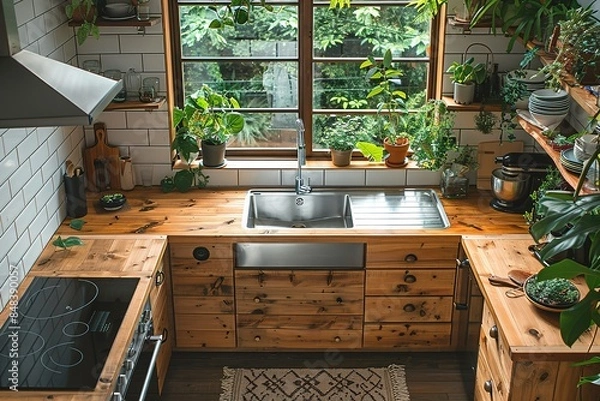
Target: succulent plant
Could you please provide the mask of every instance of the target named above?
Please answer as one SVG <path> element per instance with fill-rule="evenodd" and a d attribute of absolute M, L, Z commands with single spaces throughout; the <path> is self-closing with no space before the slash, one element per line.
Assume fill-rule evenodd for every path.
<path fill-rule="evenodd" d="M 537 276 L 533 276 L 525 282 L 525 292 L 534 300 L 546 306 L 556 306 L 560 307 L 575 304 L 579 299 L 579 291 L 570 280 L 563 278 L 555 278 L 547 280 L 538 280 Z"/>

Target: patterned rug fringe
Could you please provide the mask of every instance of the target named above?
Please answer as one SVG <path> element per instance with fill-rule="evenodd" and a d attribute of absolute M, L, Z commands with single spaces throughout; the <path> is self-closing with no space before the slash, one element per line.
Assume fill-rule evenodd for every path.
<path fill-rule="evenodd" d="M 405 373 L 404 366 L 392 364 L 388 368 L 390 375 L 391 385 L 391 389 L 395 400 L 409 400 L 410 398 L 407 385 L 406 386 Z"/>
<path fill-rule="evenodd" d="M 233 399 L 233 393 L 235 373 L 235 369 L 224 367 L 223 370 L 223 377 L 221 383 L 221 393 L 219 401 L 229 401 Z"/>

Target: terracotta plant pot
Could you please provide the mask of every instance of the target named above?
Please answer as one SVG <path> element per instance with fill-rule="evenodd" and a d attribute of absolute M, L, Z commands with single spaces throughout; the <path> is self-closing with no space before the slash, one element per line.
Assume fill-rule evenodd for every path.
<path fill-rule="evenodd" d="M 385 162 L 386 166 L 394 168 L 404 167 L 407 163 L 407 156 L 409 148 L 409 140 L 406 138 L 401 138 L 397 139 L 396 143 L 391 143 L 389 139 L 385 137 L 384 144 L 384 149 L 388 152 L 388 156 L 385 158 Z"/>
<path fill-rule="evenodd" d="M 466 84 L 454 83 L 454 101 L 459 104 L 463 104 L 467 105 L 472 103 L 474 98 L 475 92 L 475 84 Z"/>
<path fill-rule="evenodd" d="M 345 151 L 339 150 L 331 149 L 331 156 L 333 165 L 338 167 L 342 167 L 350 165 L 351 161 L 352 155 L 353 150 L 343 150 Z"/>

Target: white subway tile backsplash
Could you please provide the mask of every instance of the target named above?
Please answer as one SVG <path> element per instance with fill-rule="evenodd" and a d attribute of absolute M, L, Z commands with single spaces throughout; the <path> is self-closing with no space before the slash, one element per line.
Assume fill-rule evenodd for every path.
<path fill-rule="evenodd" d="M 170 130 L 166 129 L 152 129 L 148 130 L 149 142 L 150 146 L 170 146 L 171 141 L 170 140 Z"/>
<path fill-rule="evenodd" d="M 118 146 L 131 145 L 144 146 L 149 146 L 148 130 L 143 129 L 133 130 L 131 129 L 119 130 L 113 129 L 108 134 L 108 139 L 112 146 Z"/>
<path fill-rule="evenodd" d="M 169 164 L 170 166 L 171 154 L 170 147 L 167 146 L 163 147 L 146 147 L 130 146 L 130 154 L 133 163 L 150 164 Z"/>
<path fill-rule="evenodd" d="M 101 59 L 104 72 L 109 69 L 117 69 L 121 71 L 125 74 L 130 68 L 134 68 L 135 70 L 139 72 L 143 70 L 142 58 L 140 54 L 122 54 L 118 53 L 114 54 L 105 54 L 107 53 L 101 55 Z"/>
<path fill-rule="evenodd" d="M 15 222 L 15 226 L 17 231 L 17 235 L 20 237 L 24 235 L 27 231 L 29 225 L 37 214 L 36 206 L 34 201 L 32 201 L 28 203 L 27 202 L 22 212 L 16 217 Z"/>
<path fill-rule="evenodd" d="M 15 2 L 14 7 L 16 19 L 17 26 L 21 26 L 33 19 L 36 15 L 34 9 L 33 0 L 28 0 L 30 1 L 25 1 Z"/>
<path fill-rule="evenodd" d="M 157 53 L 164 54 L 163 38 L 162 35 L 121 35 L 119 38 L 121 53 Z"/>
<path fill-rule="evenodd" d="M 42 173 L 38 170 L 34 170 L 31 178 L 27 181 L 23 187 L 23 193 L 24 201 L 27 203 L 36 198 L 39 188 L 43 185 L 42 177 Z M 1 200 L 0 202 L 0 209 L 1 207 Z M 36 212 L 40 210 L 38 209 Z"/>
<path fill-rule="evenodd" d="M 239 186 L 281 186 L 281 175 L 280 170 L 271 170 L 249 169 L 239 170 L 238 177 L 239 175 Z M 211 173 L 206 172 L 207 175 Z"/>
<path fill-rule="evenodd" d="M 333 170 L 325 170 L 325 186 L 365 186 L 366 176 L 365 170 L 361 169 L 350 169 L 346 170 L 340 169 Z"/>
<path fill-rule="evenodd" d="M 10 152 L 14 149 L 16 149 L 19 144 L 25 140 L 29 133 L 28 129 L 24 128 L 13 128 L 8 131 L 2 136 L 2 140 L 4 147 L 6 153 Z"/>
<path fill-rule="evenodd" d="M 0 210 L 4 209 L 4 208 L 9 202 L 12 198 L 12 196 L 10 192 L 9 185 L 8 181 L 5 182 L 1 184 L 0 185 Z"/>
<path fill-rule="evenodd" d="M 238 169 L 228 169 L 202 169 L 203 174 L 209 177 L 208 187 L 235 187 L 239 185 L 238 180 Z"/>
<path fill-rule="evenodd" d="M 165 56 L 162 54 L 142 54 L 143 71 L 150 72 L 166 72 L 165 63 Z"/>
<path fill-rule="evenodd" d="M 324 186 L 324 170 L 320 169 L 303 169 L 302 174 L 303 178 L 310 179 L 310 185 L 314 187 Z M 286 187 L 295 188 L 295 178 L 298 173 L 297 169 L 283 169 L 281 171 L 282 181 L 282 185 Z"/>
<path fill-rule="evenodd" d="M 13 223 L 25 205 L 22 194 L 20 193 L 15 193 L 5 208 L 0 211 L 0 221 L 2 222 L 2 226 L 6 228 Z"/>
<path fill-rule="evenodd" d="M 40 16 L 35 18 L 32 20 L 26 23 L 27 33 L 27 38 L 30 43 L 38 40 L 47 33 L 44 22 L 43 17 Z"/>
<path fill-rule="evenodd" d="M 27 182 L 32 175 L 30 160 L 25 160 L 19 164 L 18 168 L 13 172 L 9 179 L 10 190 L 12 194 L 17 194 L 23 187 Z"/>
<path fill-rule="evenodd" d="M 6 182 L 10 176 L 17 168 L 19 164 L 16 150 L 14 150 L 7 154 L 4 158 L 0 160 L 0 184 Z"/>
<path fill-rule="evenodd" d="M 83 44 L 77 47 L 77 54 L 92 54 L 117 53 L 120 51 L 119 42 L 119 35 L 100 35 L 100 38 L 91 37 L 86 40 Z"/>
<path fill-rule="evenodd" d="M 35 152 L 38 147 L 38 137 L 36 132 L 32 132 L 24 138 L 22 142 L 18 144 L 17 149 L 18 158 L 21 163 L 27 159 Z"/>
<path fill-rule="evenodd" d="M 402 186 L 406 185 L 406 169 L 366 169 L 366 186 Z"/>
<path fill-rule="evenodd" d="M 126 113 L 120 112 L 107 111 L 100 114 L 94 123 L 101 122 L 105 122 L 108 131 L 112 129 L 122 129 L 127 128 L 127 122 Z M 93 130 L 93 126 L 87 126 L 85 132 L 86 130 L 86 142 L 89 146 L 94 143 L 95 139 Z"/>
<path fill-rule="evenodd" d="M 126 113 L 127 119 L 127 127 L 133 129 L 143 128 L 152 129 L 163 129 L 169 126 L 168 119 L 168 112 L 164 111 L 155 111 L 151 112 L 137 111 L 131 111 Z"/>

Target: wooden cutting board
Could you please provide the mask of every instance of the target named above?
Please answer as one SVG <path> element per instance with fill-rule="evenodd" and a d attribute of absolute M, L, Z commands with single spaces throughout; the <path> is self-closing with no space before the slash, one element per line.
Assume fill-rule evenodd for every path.
<path fill-rule="evenodd" d="M 522 152 L 524 147 L 523 141 L 516 141 L 512 142 L 504 141 L 501 143 L 498 141 L 479 142 L 478 149 L 478 163 L 479 165 L 477 173 L 477 188 L 484 190 L 491 190 L 491 176 L 494 169 L 501 167 L 501 163 L 496 163 L 494 158 L 513 152 Z"/>
<path fill-rule="evenodd" d="M 120 176 L 119 172 L 120 164 L 120 156 L 118 147 L 110 146 L 107 142 L 107 131 L 105 123 L 94 123 L 94 131 L 96 139 L 96 143 L 92 146 L 84 149 L 84 160 L 87 183 L 87 190 L 99 192 L 111 189 L 116 190 L 120 190 Z"/>

